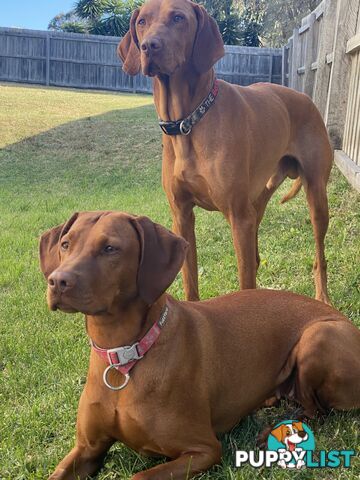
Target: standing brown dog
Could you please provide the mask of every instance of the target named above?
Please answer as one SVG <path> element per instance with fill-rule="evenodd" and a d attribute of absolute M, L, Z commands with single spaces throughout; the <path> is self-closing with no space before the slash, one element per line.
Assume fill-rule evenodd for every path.
<path fill-rule="evenodd" d="M 330 408 L 347 409 L 360 407 L 360 331 L 340 313 L 323 303 L 291 293 L 267 290 L 248 290 L 201 302 L 181 302 L 164 293 L 180 269 L 185 256 L 186 242 L 145 217 L 136 217 L 118 212 L 85 212 L 73 216 L 66 224 L 53 228 L 42 236 L 40 246 L 41 268 L 48 282 L 48 303 L 51 309 L 85 313 L 87 331 L 94 344 L 91 354 L 87 381 L 79 403 L 76 445 L 57 467 L 50 480 L 82 480 L 98 470 L 109 447 L 118 439 L 143 454 L 168 456 L 171 461 L 135 475 L 132 480 L 184 480 L 218 462 L 221 457 L 221 446 L 216 435 L 230 429 L 243 417 L 257 408 L 271 396 L 293 395 L 303 406 L 308 415 Z M 113 391 L 104 384 L 104 380 L 114 385 L 128 383 L 121 391 Z"/>
<path fill-rule="evenodd" d="M 223 213 L 230 224 L 236 253 L 241 287 L 245 289 L 256 287 L 256 273 L 259 262 L 257 242 L 258 228 L 269 199 L 286 177 L 297 179 L 283 202 L 297 194 L 303 183 L 306 193 L 315 237 L 316 255 L 314 266 L 316 298 L 328 303 L 326 268 L 324 241 L 328 225 L 328 208 L 326 187 L 332 165 L 333 155 L 325 126 L 319 112 L 308 97 L 285 87 L 269 84 L 257 84 L 244 88 L 221 81 L 214 83 L 214 63 L 224 55 L 223 42 L 216 23 L 202 7 L 188 0 L 149 0 L 140 8 L 133 12 L 129 31 L 119 45 L 118 52 L 123 61 L 123 70 L 131 75 L 137 74 L 141 67 L 143 74 L 154 77 L 154 99 L 159 118 L 164 121 L 176 120 L 175 124 L 168 124 L 168 135 L 163 134 L 163 183 L 173 215 L 173 230 L 189 242 L 189 248 L 183 269 L 184 286 L 187 300 L 199 299 L 193 206 L 197 205 L 208 210 L 217 210 Z M 192 131 L 187 121 L 182 127 L 179 120 L 184 119 L 202 103 L 203 108 L 196 111 L 197 122 Z M 209 111 L 204 115 L 205 106 Z"/>

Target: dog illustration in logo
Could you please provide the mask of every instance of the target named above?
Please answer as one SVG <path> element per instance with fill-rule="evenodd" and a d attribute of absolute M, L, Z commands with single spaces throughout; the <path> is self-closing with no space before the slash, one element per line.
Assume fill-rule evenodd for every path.
<path fill-rule="evenodd" d="M 290 422 L 292 423 L 282 424 L 270 432 L 278 441 L 286 446 L 286 449 L 279 449 L 278 452 L 285 452 L 287 451 L 301 453 L 303 449 L 297 446 L 308 439 L 308 435 L 303 426 L 303 422 Z M 300 459 L 295 462 L 297 463 L 288 463 L 282 458 L 278 463 L 283 469 L 288 468 L 295 468 L 299 469 L 306 465 L 304 460 Z"/>

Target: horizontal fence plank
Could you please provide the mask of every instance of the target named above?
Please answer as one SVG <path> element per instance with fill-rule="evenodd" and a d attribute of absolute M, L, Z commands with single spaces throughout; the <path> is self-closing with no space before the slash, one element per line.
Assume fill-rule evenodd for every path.
<path fill-rule="evenodd" d="M 119 60 L 115 63 L 109 63 L 93 61 L 77 59 L 70 59 L 58 57 L 51 57 L 50 55 L 50 60 L 54 62 L 60 62 L 78 64 L 91 65 L 95 65 L 103 67 L 114 67 L 119 68 L 120 64 Z"/>
<path fill-rule="evenodd" d="M 14 28 L 0 27 L 0 34 L 3 35 L 24 37 L 45 38 L 50 35 L 52 38 L 69 39 L 84 41 L 84 40 L 97 43 L 115 43 L 115 44 L 119 41 L 120 37 L 85 34 L 80 33 L 64 32 L 50 31 Z"/>
<path fill-rule="evenodd" d="M 44 60 L 48 57 L 44 56 L 38 56 L 19 54 L 12 54 L 2 53 L 0 56 L 4 58 L 24 59 L 33 60 Z"/>
<path fill-rule="evenodd" d="M 329 64 L 333 63 L 334 55 L 334 53 L 332 52 L 326 55 L 326 63 Z"/>
<path fill-rule="evenodd" d="M 360 192 L 360 166 L 356 165 L 352 159 L 344 152 L 341 150 L 336 150 L 334 156 L 335 162 L 338 167 L 343 174 L 347 179 L 352 186 Z"/>
<path fill-rule="evenodd" d="M 299 29 L 299 35 L 301 35 L 306 32 L 310 29 L 310 24 L 306 24 L 302 26 Z"/>
<path fill-rule="evenodd" d="M 0 28 L 0 80 L 59 86 L 152 93 L 152 80 L 141 75 L 130 77 L 121 70 L 121 62 L 117 56 L 117 47 L 121 37 L 98 36 L 94 35 L 62 32 L 29 30 L 6 28 Z M 231 46 L 225 45 L 225 55 L 215 66 L 218 77 L 237 84 L 246 85 L 257 82 L 271 82 L 281 84 L 283 79 L 282 64 L 282 49 Z"/>
<path fill-rule="evenodd" d="M 347 42 L 347 44 L 346 53 L 351 54 L 357 52 L 360 48 L 360 33 L 358 33 Z"/>

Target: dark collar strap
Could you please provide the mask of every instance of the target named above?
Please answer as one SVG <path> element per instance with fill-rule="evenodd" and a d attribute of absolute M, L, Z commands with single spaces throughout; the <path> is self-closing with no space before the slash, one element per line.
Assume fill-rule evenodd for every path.
<path fill-rule="evenodd" d="M 215 101 L 219 88 L 217 79 L 215 79 L 213 86 L 211 90 L 207 96 L 201 103 L 189 116 L 184 119 L 179 120 L 175 121 L 163 121 L 159 120 L 159 125 L 163 132 L 168 135 L 189 135 L 194 125 L 196 125 L 207 112 Z"/>

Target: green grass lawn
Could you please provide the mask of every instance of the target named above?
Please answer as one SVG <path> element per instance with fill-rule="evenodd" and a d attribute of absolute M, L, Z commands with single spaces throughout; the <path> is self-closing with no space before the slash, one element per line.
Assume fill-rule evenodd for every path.
<path fill-rule="evenodd" d="M 82 316 L 48 312 L 45 299 L 45 283 L 38 266 L 38 237 L 44 230 L 64 221 L 76 210 L 117 209 L 150 216 L 154 220 L 170 228 L 170 213 L 161 185 L 161 138 L 151 97 L 127 94 L 113 94 L 7 85 L 0 85 L 0 405 L 0 479 L 5 480 L 39 480 L 45 478 L 73 445 L 77 404 L 86 377 L 89 348 Z M 314 290 L 311 270 L 314 244 L 304 193 L 285 205 L 279 206 L 279 200 L 291 183 L 286 183 L 268 206 L 260 231 L 261 266 L 258 281 L 260 287 L 282 288 L 313 296 Z M 326 243 L 327 248 L 329 289 L 333 304 L 360 326 L 360 198 L 335 168 L 329 185 L 330 225 Z M 296 415 L 292 406 L 284 402 L 280 408 L 265 409 L 245 419 L 230 433 L 223 437 L 223 464 L 198 477 L 202 479 L 291 479 L 333 478 L 354 479 L 360 477 L 360 461 L 356 459 L 351 470 L 331 470 L 284 472 L 278 468 L 256 471 L 247 467 L 237 471 L 233 467 L 235 449 L 254 449 L 256 436 L 265 426 Z M 236 263 L 228 226 L 220 214 L 196 210 L 201 297 L 205 299 L 238 289 Z M 308 423 L 314 431 L 318 449 L 360 449 L 360 412 L 330 414 L 326 421 L 314 420 Z M 97 480 L 124 479 L 153 463 L 119 444 L 112 448 Z M 183 296 L 179 277 L 170 290 L 177 298 Z"/>

